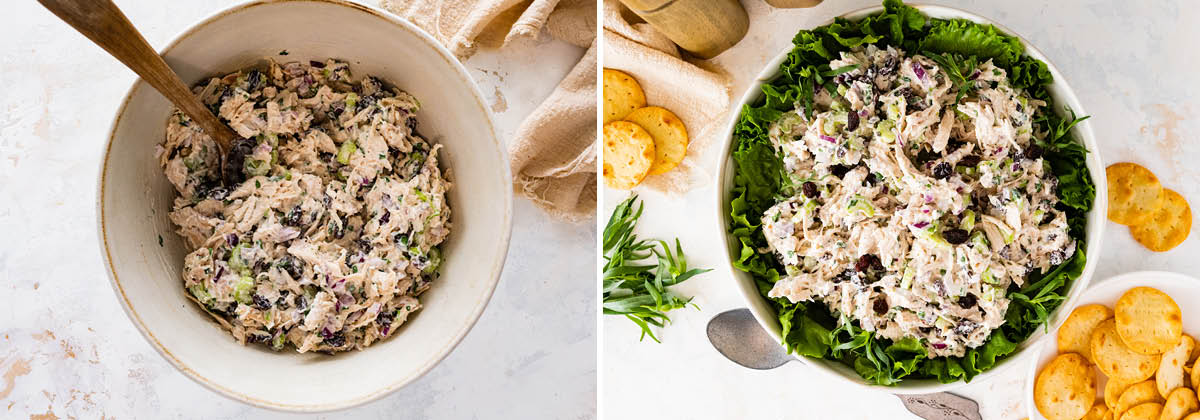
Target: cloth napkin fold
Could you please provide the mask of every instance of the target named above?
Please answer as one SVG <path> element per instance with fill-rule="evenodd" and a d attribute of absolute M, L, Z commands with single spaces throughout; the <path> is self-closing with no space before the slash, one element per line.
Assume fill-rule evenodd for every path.
<path fill-rule="evenodd" d="M 644 90 L 648 105 L 661 106 L 675 113 L 684 123 L 688 131 L 690 140 L 686 156 L 678 167 L 664 174 L 647 176 L 641 185 L 647 188 L 669 193 L 682 193 L 706 183 L 710 178 L 698 161 L 708 147 L 716 143 L 727 121 L 724 116 L 730 102 L 730 81 L 726 76 L 705 69 L 682 57 L 675 44 L 620 4 L 617 0 L 605 0 L 602 16 L 604 28 L 603 67 L 624 71 L 633 76 Z"/>
<path fill-rule="evenodd" d="M 581 60 L 557 86 L 550 96 L 523 121 L 509 145 L 510 164 L 514 175 L 514 190 L 526 197 L 556 219 L 579 223 L 594 218 L 597 198 L 596 175 L 596 75 L 597 53 L 595 44 L 596 24 L 595 14 L 596 0 L 381 0 L 380 5 L 426 30 L 463 61 L 481 47 L 500 47 L 518 38 L 536 36 L 544 27 L 551 36 L 588 50 Z"/>

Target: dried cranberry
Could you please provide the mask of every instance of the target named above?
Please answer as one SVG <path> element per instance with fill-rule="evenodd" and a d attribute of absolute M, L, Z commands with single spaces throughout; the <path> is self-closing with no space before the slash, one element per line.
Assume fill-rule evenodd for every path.
<path fill-rule="evenodd" d="M 935 178 L 940 179 L 944 179 L 949 177 L 952 173 L 952 168 L 949 163 L 945 162 L 941 162 L 936 165 L 932 168 L 932 174 Z"/>
<path fill-rule="evenodd" d="M 242 138 L 235 140 L 226 157 L 224 176 L 227 185 L 237 185 L 246 179 L 245 173 L 243 172 L 246 156 L 251 155 L 256 144 L 253 140 Z"/>
<path fill-rule="evenodd" d="M 855 265 L 855 270 L 859 272 L 865 272 L 872 268 L 876 268 L 883 267 L 878 257 L 873 254 L 865 254 L 860 256 Z"/>
<path fill-rule="evenodd" d="M 856 112 L 849 112 L 847 115 L 847 121 L 846 130 L 851 132 L 855 131 L 858 127 L 860 122 L 860 118 Z"/>
<path fill-rule="evenodd" d="M 1042 156 L 1044 151 L 1043 148 L 1035 144 L 1031 144 L 1028 148 L 1025 149 L 1025 157 L 1032 160 L 1038 159 Z"/>
<path fill-rule="evenodd" d="M 252 297 L 253 302 L 255 307 L 261 310 L 266 310 L 271 308 L 272 304 L 269 300 L 262 296 L 255 293 Z"/>
<path fill-rule="evenodd" d="M 881 297 L 875 300 L 873 304 L 873 309 L 877 315 L 883 315 L 888 311 L 889 307 L 885 299 Z"/>
<path fill-rule="evenodd" d="M 819 194 L 816 184 L 810 181 L 808 181 L 802 184 L 802 189 L 805 196 L 809 198 L 816 198 Z"/>
<path fill-rule="evenodd" d="M 839 178 L 842 178 L 850 169 L 850 167 L 843 165 L 833 165 L 830 168 L 830 173 Z"/>
<path fill-rule="evenodd" d="M 394 313 L 391 311 L 385 311 L 378 314 L 376 321 L 379 325 L 386 327 L 390 326 L 394 320 Z"/>
<path fill-rule="evenodd" d="M 956 245 L 966 242 L 969 236 L 968 232 L 962 229 L 956 229 L 949 229 L 942 232 L 942 236 L 948 243 Z"/>
<path fill-rule="evenodd" d="M 961 307 L 967 309 L 971 308 L 975 306 L 977 302 L 977 297 L 972 294 L 967 294 L 959 298 L 957 303 Z"/>

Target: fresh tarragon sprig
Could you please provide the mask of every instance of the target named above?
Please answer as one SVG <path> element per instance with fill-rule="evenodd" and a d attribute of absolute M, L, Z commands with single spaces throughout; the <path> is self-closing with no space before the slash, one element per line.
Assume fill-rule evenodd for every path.
<path fill-rule="evenodd" d="M 689 269 L 678 239 L 675 240 L 675 251 L 663 240 L 639 240 L 633 232 L 643 210 L 643 204 L 638 202 L 635 210 L 636 195 L 632 195 L 615 208 L 603 232 L 603 246 L 605 262 L 602 280 L 603 313 L 607 315 L 623 315 L 641 328 L 641 341 L 647 336 L 660 343 L 650 326 L 662 328 L 671 321 L 666 312 L 688 306 L 693 298 L 680 296 L 666 289 L 710 269 Z"/>

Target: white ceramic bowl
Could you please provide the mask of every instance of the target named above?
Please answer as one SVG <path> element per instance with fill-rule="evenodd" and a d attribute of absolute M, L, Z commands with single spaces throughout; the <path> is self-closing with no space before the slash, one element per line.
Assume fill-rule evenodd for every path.
<path fill-rule="evenodd" d="M 117 113 L 104 152 L 100 174 L 97 209 L 100 241 L 112 286 L 130 319 L 154 348 L 188 377 L 233 399 L 268 408 L 297 411 L 329 410 L 360 404 L 396 390 L 425 373 L 446 356 L 473 326 L 493 294 L 506 256 L 511 227 L 512 195 L 507 154 L 494 128 L 486 103 L 464 67 L 431 37 L 409 23 L 375 9 L 338 0 L 260 0 L 217 13 L 186 30 L 160 52 L 187 84 L 257 64 L 269 56 L 281 61 L 336 58 L 348 61 L 355 76 L 376 75 L 415 95 L 424 105 L 417 115 L 422 134 L 445 145 L 441 158 L 455 185 L 449 194 L 454 229 L 443 247 L 445 258 L 440 279 L 421 297 L 424 307 L 392 337 L 364 350 L 333 355 L 272 352 L 256 345 L 241 346 L 184 295 L 180 273 L 186 247 L 167 217 L 176 193 L 157 165 L 153 149 L 163 138 L 171 104 L 143 81 L 135 82 Z"/>
<path fill-rule="evenodd" d="M 1144 271 L 1123 274 L 1098 282 L 1081 295 L 1076 305 L 1102 304 L 1112 309 L 1120 296 L 1130 289 L 1139 286 L 1151 287 L 1162 291 L 1172 297 L 1179 306 L 1183 314 L 1183 324 L 1185 333 L 1194 335 L 1200 328 L 1200 289 L 1195 286 L 1200 283 L 1200 279 L 1177 273 L 1153 271 Z M 1057 328 L 1047 335 L 1047 339 L 1033 353 L 1037 356 L 1029 366 L 1024 393 L 1029 420 L 1045 420 L 1034 404 L 1033 395 L 1033 385 L 1038 372 L 1057 355 Z M 1097 395 L 1102 398 L 1107 379 L 1098 369 L 1094 369 L 1098 379 Z"/>
<path fill-rule="evenodd" d="M 1052 329 L 1061 324 L 1094 271 L 1105 225 L 1106 205 L 1106 179 L 1091 125 L 1086 120 L 1075 126 L 1073 133 L 1090 152 L 1087 156 L 1087 165 L 1096 188 L 1095 201 L 1087 217 L 1086 244 L 1088 258 L 1081 276 L 1071 287 L 1067 299 L 1051 316 L 1050 322 Z M 760 86 L 774 78 L 791 49 L 791 44 L 767 64 L 736 105 L 732 106 L 722 150 L 724 156 L 717 178 L 716 209 L 720 211 L 721 230 L 727 232 L 730 221 L 729 198 L 733 184 L 734 164 L 732 159 L 733 131 L 743 105 L 754 103 L 761 97 Z M 868 384 L 852 369 L 834 361 L 801 357 L 800 359 L 836 380 L 853 383 L 898 394 L 914 394 L 946 391 L 964 385 L 962 381 L 943 385 L 933 380 L 906 380 L 893 387 L 884 387 Z M 781 327 L 774 311 L 767 300 L 760 295 L 753 279 L 749 274 L 733 268 L 727 261 L 723 266 L 732 278 L 751 311 L 765 330 L 777 340 L 781 342 Z M 1048 90 L 1059 107 L 1068 106 L 1080 115 L 1088 115 L 1062 75 L 1045 55 L 1022 37 L 1026 54 L 1046 63 L 1054 79 Z M 961 18 L 980 23 L 991 24 L 1007 34 L 1019 36 L 1012 31 L 983 17 L 964 11 L 943 6 L 911 5 L 930 17 L 939 18 Z M 972 383 L 983 381 L 1022 360 L 1027 350 L 1041 340 L 1045 335 L 1041 329 L 1021 344 L 1016 351 L 990 369 L 972 379 Z M 853 21 L 884 10 L 880 5 L 847 13 L 843 17 Z M 737 255 L 741 246 L 727 234 L 722 235 L 729 255 Z"/>

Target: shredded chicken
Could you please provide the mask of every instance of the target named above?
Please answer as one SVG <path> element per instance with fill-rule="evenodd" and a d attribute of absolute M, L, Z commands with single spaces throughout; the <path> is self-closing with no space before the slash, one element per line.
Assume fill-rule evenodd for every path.
<path fill-rule="evenodd" d="M 832 69 L 854 68 L 834 78 L 835 94 L 819 88 L 810 119 L 800 103 L 771 126 L 768 134 L 782 159 L 796 193 L 767 210 L 761 219 L 769 249 L 787 269 L 768 296 L 824 303 L 845 322 L 857 321 L 861 327 L 887 339 L 913 337 L 922 341 L 931 357 L 959 355 L 986 342 L 992 331 L 1004 323 L 1010 285 L 1020 286 L 1035 269 L 1045 272 L 1071 258 L 1076 245 L 1069 235 L 1066 214 L 1057 209 L 1056 180 L 1043 161 L 1037 141 L 1046 135 L 1032 130 L 1033 117 L 1044 104 L 1010 85 L 1005 72 L 988 61 L 977 66 L 968 77 L 974 91 L 961 98 L 942 68 L 930 58 L 872 46 L 854 48 L 829 64 Z"/>
<path fill-rule="evenodd" d="M 332 352 L 363 348 L 391 335 L 421 304 L 417 297 L 430 287 L 442 258 L 439 247 L 450 232 L 450 213 L 445 194 L 451 186 L 437 165 L 440 147 L 416 134 L 417 99 L 400 90 L 389 88 L 373 76 L 352 81 L 348 64 L 331 60 L 321 62 L 279 64 L 271 61 L 266 72 L 253 69 L 210 80 L 194 89 L 198 97 L 244 138 L 233 147 L 244 152 L 240 185 L 222 186 L 218 148 L 202 130 L 177 110 L 169 119 L 165 142 L 159 146 L 159 165 L 179 193 L 169 217 L 191 250 L 184 260 L 183 278 L 188 294 L 241 342 L 260 342 L 278 351 L 290 344 L 299 352 L 315 351 Z"/>

